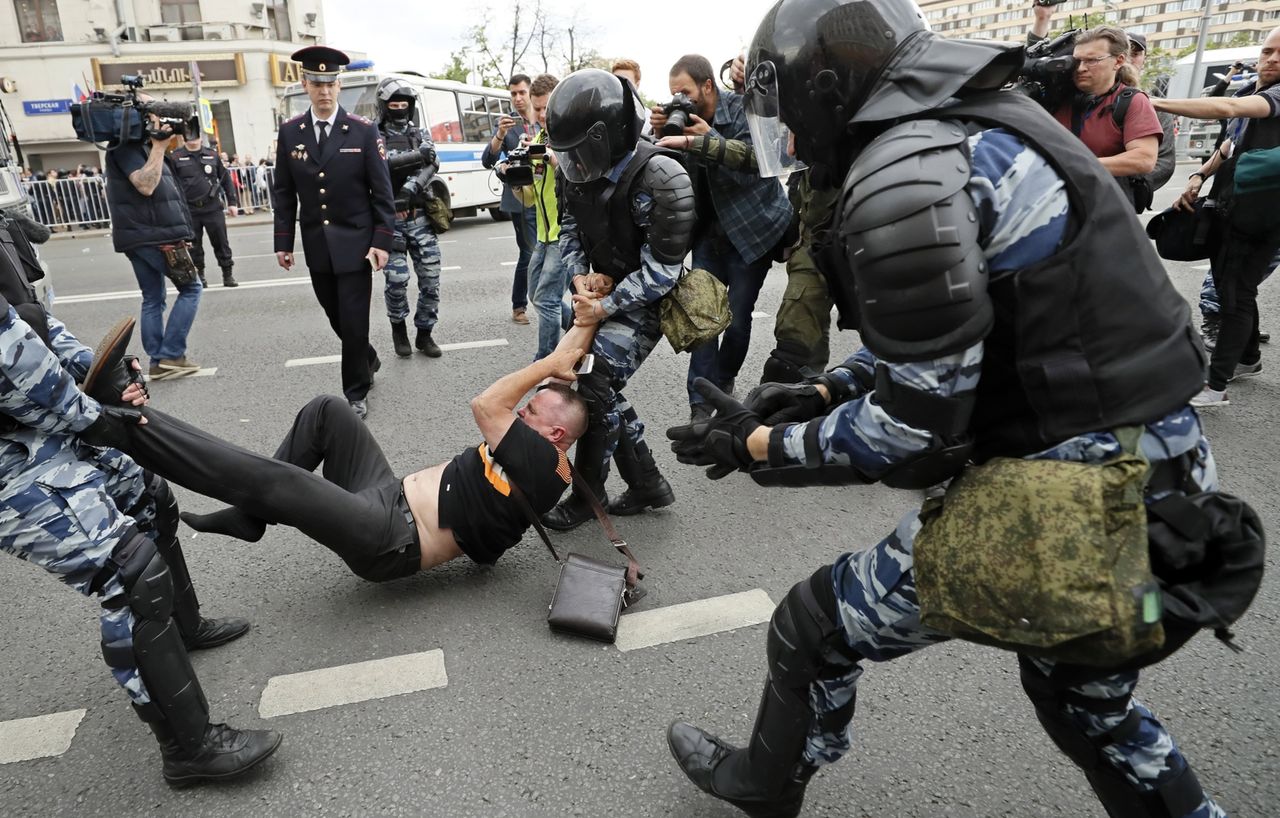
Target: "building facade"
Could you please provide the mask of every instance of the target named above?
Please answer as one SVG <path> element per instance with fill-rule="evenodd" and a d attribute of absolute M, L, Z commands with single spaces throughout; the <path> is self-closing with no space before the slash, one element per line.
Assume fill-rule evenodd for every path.
<path fill-rule="evenodd" d="M 325 40 L 322 0 L 0 0 L 0 96 L 22 146 L 26 165 L 35 170 L 100 164 L 100 155 L 91 145 L 75 140 L 69 109 L 77 93 L 97 90 L 119 93 L 121 74 L 139 75 L 145 82 L 144 91 L 159 99 L 193 100 L 193 65 L 199 76 L 201 97 L 210 102 L 205 115 L 210 118 L 220 150 L 257 159 L 272 155 L 281 93 L 288 84 L 299 81 L 298 66 L 288 58 L 297 48 Z"/>
<path fill-rule="evenodd" d="M 1164 3 L 1145 0 L 1069 0 L 1054 7 L 1053 30 L 1067 28 L 1069 15 L 1102 15 L 1107 23 L 1145 36 L 1150 47 L 1176 52 L 1196 44 L 1205 0 L 1168 0 Z M 1028 0 L 918 0 L 926 19 L 935 32 L 948 37 L 1023 41 L 1033 22 L 1033 10 Z M 1212 48 L 1231 42 L 1243 33 L 1254 43 L 1260 42 L 1266 32 L 1280 25 L 1280 4 L 1269 0 L 1229 0 L 1212 4 L 1207 47 Z"/>

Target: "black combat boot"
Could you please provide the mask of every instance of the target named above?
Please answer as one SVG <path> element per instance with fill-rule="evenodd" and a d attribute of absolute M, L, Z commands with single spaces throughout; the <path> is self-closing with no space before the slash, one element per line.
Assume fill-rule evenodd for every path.
<path fill-rule="evenodd" d="M 629 487 L 622 495 L 609 502 L 606 509 L 610 515 L 619 516 L 637 515 L 648 509 L 662 508 L 675 502 L 674 492 L 667 480 L 660 473 L 649 448 L 643 440 L 636 447 L 623 435 L 614 454 L 614 460 L 620 475 Z"/>
<path fill-rule="evenodd" d="M 667 734 L 669 748 L 684 773 L 704 792 L 731 803 L 754 818 L 794 818 L 800 814 L 808 781 L 818 769 L 805 761 L 803 756 L 809 730 L 817 717 L 809 707 L 806 692 L 779 687 L 770 676 L 767 681 L 748 748 L 737 748 L 688 723 L 676 722 L 670 726 Z M 847 725 L 853 709 L 853 702 L 841 709 L 832 727 Z"/>
<path fill-rule="evenodd" d="M 1204 347 L 1207 352 L 1212 352 L 1216 346 L 1218 339 L 1221 321 L 1219 313 L 1203 313 L 1202 318 L 1201 331 Z"/>
<path fill-rule="evenodd" d="M 170 785 L 182 787 L 204 781 L 214 781 L 232 778 L 243 774 L 274 753 L 282 741 L 281 734 L 270 730 L 237 730 L 225 724 L 206 724 L 202 742 L 197 746 L 187 747 L 179 740 L 167 721 L 149 723 L 160 746 L 163 761 L 162 774 Z"/>
<path fill-rule="evenodd" d="M 208 285 L 204 270 L 198 268 L 197 273 L 203 289 L 204 288 L 208 288 Z"/>
<path fill-rule="evenodd" d="M 394 350 L 397 356 L 402 357 L 411 357 L 413 350 L 409 341 L 405 321 L 391 321 L 391 327 Z"/>
<path fill-rule="evenodd" d="M 441 357 L 442 351 L 438 344 L 434 341 L 430 330 L 418 329 L 416 334 L 414 346 L 428 357 L 435 358 Z"/>
<path fill-rule="evenodd" d="M 105 335 L 94 350 L 93 359 L 81 387 L 84 392 L 101 403 L 112 405 L 121 405 L 121 394 L 134 378 L 131 367 L 124 359 L 136 323 L 134 319 L 128 317 L 119 320 Z"/>
<path fill-rule="evenodd" d="M 222 269 L 223 281 L 223 286 L 232 288 L 240 286 L 234 276 L 231 267 L 227 267 Z"/>

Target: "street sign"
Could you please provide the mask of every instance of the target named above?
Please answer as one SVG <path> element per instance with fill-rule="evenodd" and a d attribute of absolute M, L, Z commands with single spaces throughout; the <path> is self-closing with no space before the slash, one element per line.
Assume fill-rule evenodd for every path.
<path fill-rule="evenodd" d="M 24 114 L 32 116 L 70 113 L 71 99 L 50 99 L 48 100 L 26 100 L 22 102 Z"/>

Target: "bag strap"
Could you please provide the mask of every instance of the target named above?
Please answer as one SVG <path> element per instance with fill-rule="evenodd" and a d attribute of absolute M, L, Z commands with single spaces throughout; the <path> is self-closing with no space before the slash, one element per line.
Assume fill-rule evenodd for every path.
<path fill-rule="evenodd" d="M 570 469 L 575 490 L 586 498 L 605 533 L 615 548 L 628 559 L 627 578 L 627 584 L 629 588 L 635 588 L 644 575 L 643 570 L 629 548 L 627 544 L 618 533 L 612 521 L 594 493 L 575 469 L 570 464 Z"/>
<path fill-rule="evenodd" d="M 518 505 L 527 518 L 535 528 L 556 562 L 563 562 L 550 540 L 538 517 L 532 508 L 523 492 L 514 481 L 508 480 L 512 495 L 516 500 Z"/>

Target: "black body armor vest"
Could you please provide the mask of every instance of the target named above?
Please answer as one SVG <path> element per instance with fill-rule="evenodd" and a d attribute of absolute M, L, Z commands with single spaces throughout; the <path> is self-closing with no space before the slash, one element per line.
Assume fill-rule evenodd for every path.
<path fill-rule="evenodd" d="M 641 249 L 646 240 L 646 231 L 636 224 L 632 212 L 632 187 L 650 160 L 660 154 L 677 157 L 675 153 L 642 139 L 636 146 L 635 155 L 615 184 L 606 178 L 584 184 L 564 183 L 562 191 L 565 206 L 577 222 L 578 235 L 593 270 L 619 280 L 641 267 Z"/>
<path fill-rule="evenodd" d="M 1068 192 L 1074 230 L 1054 255 L 1034 265 L 995 278 L 988 288 L 996 313 L 994 329 L 985 340 L 985 354 L 972 424 L 978 460 L 997 455 L 1019 456 L 1038 451 L 1079 434 L 1154 421 L 1184 405 L 1203 385 L 1205 356 L 1187 305 L 1172 284 L 1119 187 L 1079 140 L 1025 96 L 1009 91 L 984 94 L 932 111 L 930 118 L 959 120 L 1009 130 L 1037 150 L 1060 175 Z"/>
<path fill-rule="evenodd" d="M 18 225 L 0 213 L 0 310 L 11 305 L 20 318 L 51 348 L 47 316 L 31 282 L 42 279 L 44 274 L 34 250 Z M 0 413 L 0 434 L 8 433 L 19 427 L 19 423 L 6 413 Z"/>

